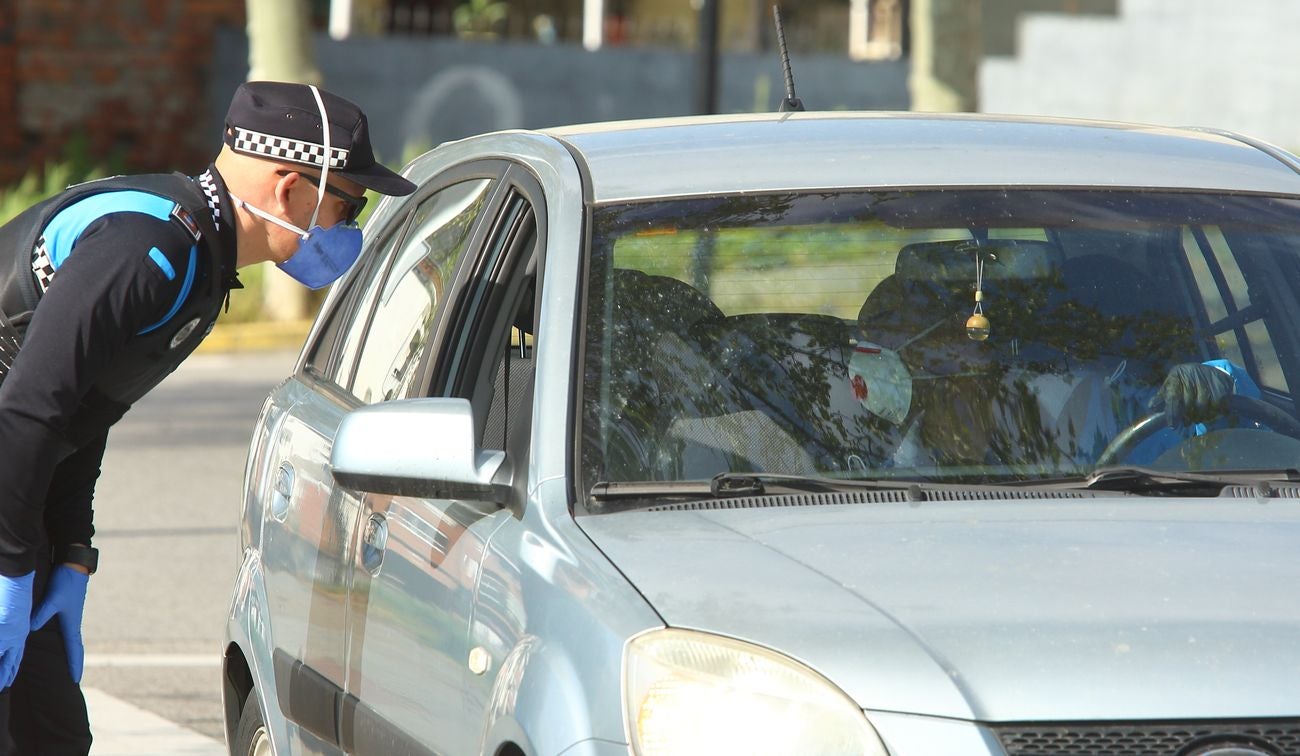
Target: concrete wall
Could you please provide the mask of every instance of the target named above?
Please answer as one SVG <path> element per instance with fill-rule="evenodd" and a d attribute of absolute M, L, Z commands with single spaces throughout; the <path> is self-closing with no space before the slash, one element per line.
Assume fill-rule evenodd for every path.
<path fill-rule="evenodd" d="M 1018 22 L 1021 17 L 1031 14 L 1048 14 L 1074 16 L 1116 15 L 1120 0 L 985 0 L 981 8 L 983 26 L 982 37 L 984 55 L 990 56 L 1010 56 L 1016 54 Z"/>
<path fill-rule="evenodd" d="M 687 53 L 656 50 L 608 48 L 593 53 L 568 45 L 547 46 L 505 42 L 474 43 L 448 38 L 409 37 L 359 38 L 340 42 L 319 36 L 313 43 L 326 88 L 357 102 L 369 115 L 375 145 L 382 161 L 394 166 L 403 162 L 415 150 L 483 131 L 512 128 L 532 128 L 593 121 L 690 114 L 694 59 Z M 905 62 L 857 63 L 830 57 L 796 56 L 793 62 L 797 94 L 809 109 L 907 109 L 908 103 Z M 769 55 L 725 55 L 721 67 L 720 110 L 726 113 L 776 109 L 783 95 L 783 81 L 776 53 Z M 247 72 L 247 42 L 241 33 L 219 35 L 211 90 L 214 135 L 231 93 Z"/>
<path fill-rule="evenodd" d="M 1017 58 L 985 58 L 980 75 L 981 107 L 985 112 L 1043 114 L 1132 121 L 1170 125 L 1197 125 L 1232 129 L 1297 151 L 1300 147 L 1300 59 L 1296 52 L 1295 30 L 1300 29 L 1300 2 L 1293 0 L 1121 0 L 1118 17 L 1025 16 L 1020 21 Z"/>

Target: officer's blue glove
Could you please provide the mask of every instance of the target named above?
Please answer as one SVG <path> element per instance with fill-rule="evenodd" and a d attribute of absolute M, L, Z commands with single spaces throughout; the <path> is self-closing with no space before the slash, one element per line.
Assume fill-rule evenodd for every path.
<path fill-rule="evenodd" d="M 1209 421 L 1221 413 L 1228 397 L 1234 393 L 1234 378 L 1222 370 L 1205 364 L 1186 363 L 1173 366 L 1161 387 L 1148 404 L 1153 412 L 1166 411 L 1171 428 Z"/>
<path fill-rule="evenodd" d="M 32 631 L 40 629 L 53 617 L 57 615 L 64 642 L 70 672 L 74 681 L 79 683 L 83 673 L 84 647 L 81 632 L 82 619 L 89 575 L 67 565 L 60 565 L 52 572 L 44 599 L 31 619 Z"/>
<path fill-rule="evenodd" d="M 15 680 L 21 661 L 26 640 L 29 634 L 34 572 L 18 577 L 0 576 L 0 690 L 9 688 Z"/>

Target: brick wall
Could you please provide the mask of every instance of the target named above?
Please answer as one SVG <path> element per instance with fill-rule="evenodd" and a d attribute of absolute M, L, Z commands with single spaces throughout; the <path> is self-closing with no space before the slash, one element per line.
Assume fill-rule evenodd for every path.
<path fill-rule="evenodd" d="M 212 119 L 209 113 L 208 84 L 212 71 L 214 31 L 222 25 L 243 29 L 246 0 L 0 0 L 0 187 L 16 179 L 31 166 L 59 157 L 68 138 L 83 133 L 93 158 L 121 154 L 127 170 L 200 170 L 216 152 L 218 135 L 204 133 Z"/>
<path fill-rule="evenodd" d="M 17 57 L 16 52 L 13 4 L 6 2 L 0 2 L 0 176 L 3 176 L 3 166 L 10 156 L 17 154 L 21 148 L 21 139 L 16 124 L 18 119 L 17 104 Z"/>

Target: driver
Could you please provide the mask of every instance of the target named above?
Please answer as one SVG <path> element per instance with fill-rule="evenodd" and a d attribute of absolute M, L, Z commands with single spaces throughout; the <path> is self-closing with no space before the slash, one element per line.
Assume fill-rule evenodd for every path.
<path fill-rule="evenodd" d="M 1176 365 L 1170 370 L 1161 386 L 1147 404 L 1151 412 L 1165 412 L 1169 426 L 1139 444 L 1126 460 L 1132 464 L 1140 465 L 1149 463 L 1190 435 L 1198 436 L 1206 434 L 1214 420 L 1222 415 L 1229 397 L 1235 394 L 1257 399 L 1262 396 L 1258 386 L 1245 369 L 1226 359 L 1216 359 L 1201 363 L 1185 363 Z"/>
<path fill-rule="evenodd" d="M 1145 412 L 1165 412 L 1168 425 L 1139 443 L 1123 460 L 1130 465 L 1148 465 L 1189 437 L 1206 435 L 1222 415 L 1229 397 L 1235 394 L 1259 400 L 1261 391 L 1245 369 L 1226 359 L 1176 364 L 1152 395 L 1149 387 L 1114 374 L 1097 380 L 1085 380 L 1076 385 L 1053 422 L 1049 412 L 1040 411 L 1037 418 L 1023 408 L 1051 402 L 1051 380 L 1042 380 L 1034 396 L 1015 396 L 1015 384 L 1021 379 L 1003 380 L 972 403 L 973 396 L 940 396 L 935 392 L 916 391 L 912 374 L 896 351 L 873 344 L 856 349 L 849 366 L 850 388 L 866 410 L 900 431 L 891 464 L 904 467 L 923 467 L 954 463 L 949 445 L 935 444 L 934 418 L 953 435 L 969 439 L 978 437 L 1005 462 L 1036 463 L 1052 451 L 1032 442 L 1033 432 L 1025 426 L 1055 426 L 1060 436 L 1050 445 L 1083 464 L 1093 462 L 1110 441 Z M 988 404 L 983 421 L 951 428 L 962 406 L 967 420 L 977 419 L 969 412 L 973 403 Z M 1015 451 L 1010 451 L 997 441 L 1014 441 Z M 1019 428 L 1014 439 L 1005 438 L 1015 428 Z"/>
<path fill-rule="evenodd" d="M 927 288 L 908 290 L 888 278 L 865 304 L 859 318 L 858 338 L 848 364 L 849 391 L 876 420 L 877 432 L 892 453 L 878 465 L 923 468 L 994 464 L 1041 465 L 1054 470 L 1069 459 L 1077 466 L 1090 466 L 1120 432 L 1149 412 L 1166 412 L 1169 426 L 1142 441 L 1125 457 L 1128 464 L 1147 465 L 1191 436 L 1204 435 L 1232 393 L 1259 399 L 1261 391 L 1245 370 L 1227 359 L 1178 363 L 1165 371 L 1141 358 L 1145 351 L 1130 344 L 1111 357 L 1099 354 L 1067 360 L 1066 366 L 1008 356 L 991 343 L 969 340 L 958 313 Z M 1156 360 L 1175 355 L 1173 347 L 1165 355 L 1149 355 Z"/>

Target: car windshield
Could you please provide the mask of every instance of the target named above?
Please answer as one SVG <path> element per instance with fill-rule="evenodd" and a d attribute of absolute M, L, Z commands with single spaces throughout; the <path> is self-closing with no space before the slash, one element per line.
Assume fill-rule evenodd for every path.
<path fill-rule="evenodd" d="M 720 473 L 763 473 L 837 478 L 1006 483 L 1086 475 L 1103 465 L 1127 465 L 1182 471 L 1296 468 L 1300 456 L 1291 383 L 1300 384 L 1300 200 L 1267 196 L 1145 191 L 945 189 L 918 191 L 835 191 L 674 199 L 599 206 L 594 212 L 586 293 L 581 462 L 585 483 L 707 480 Z M 1198 421 L 1170 424 L 1168 411 L 1152 426 L 1135 430 L 1177 365 L 1190 403 L 1208 402 Z M 1199 365 L 1233 377 L 1231 403 L 1195 384 Z"/>

